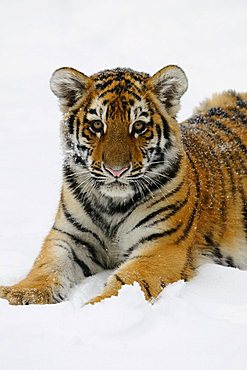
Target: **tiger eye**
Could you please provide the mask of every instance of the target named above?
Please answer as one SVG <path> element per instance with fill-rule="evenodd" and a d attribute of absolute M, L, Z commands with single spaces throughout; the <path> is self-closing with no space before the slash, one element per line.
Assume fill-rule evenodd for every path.
<path fill-rule="evenodd" d="M 97 132 L 102 132 L 103 130 L 103 125 L 102 121 L 98 120 L 94 120 L 96 121 L 91 121 L 90 124 L 90 126 L 93 131 L 99 133 Z"/>
<path fill-rule="evenodd" d="M 139 134 L 145 130 L 147 126 L 147 124 L 143 121 L 139 121 L 141 120 L 137 121 L 133 124 L 133 133 L 135 133 Z"/>

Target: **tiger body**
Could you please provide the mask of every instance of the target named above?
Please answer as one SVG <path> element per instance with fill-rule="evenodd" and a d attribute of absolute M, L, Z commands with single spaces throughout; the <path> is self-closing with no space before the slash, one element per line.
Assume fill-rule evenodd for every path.
<path fill-rule="evenodd" d="M 247 124 L 247 95 L 228 92 L 215 96 L 201 105 L 193 117 L 179 125 L 175 119 L 179 106 L 180 98 L 187 88 L 187 79 L 182 70 L 175 66 L 168 66 L 151 77 L 147 74 L 119 68 L 98 73 L 89 78 L 74 69 L 66 68 L 55 71 L 51 81 L 51 89 L 60 98 L 61 109 L 64 115 L 61 125 L 64 152 L 63 179 L 60 204 L 54 224 L 31 271 L 26 278 L 14 286 L 0 288 L 0 296 L 8 299 L 11 304 L 54 303 L 64 300 L 67 296 L 70 288 L 85 278 L 105 269 L 115 269 L 102 294 L 89 301 L 94 303 L 118 293 L 122 285 L 138 281 L 147 300 L 155 299 L 165 286 L 180 279 L 188 280 L 193 277 L 198 266 L 206 261 L 245 269 L 247 265 Z"/>

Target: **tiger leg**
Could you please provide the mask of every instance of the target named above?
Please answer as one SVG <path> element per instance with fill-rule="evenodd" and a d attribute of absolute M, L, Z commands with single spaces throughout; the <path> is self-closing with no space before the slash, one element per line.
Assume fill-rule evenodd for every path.
<path fill-rule="evenodd" d="M 76 247 L 65 235 L 54 230 L 51 230 L 44 243 L 40 253 L 35 262 L 32 269 L 26 277 L 18 283 L 12 286 L 0 287 L 0 297 L 8 300 L 10 304 L 14 305 L 37 304 L 49 304 L 63 301 L 67 296 L 70 288 L 81 281 L 85 276 L 89 276 L 98 271 L 98 266 L 95 266 L 89 257 L 85 254 L 78 257 Z M 82 246 L 79 251 L 82 255 Z"/>
<path fill-rule="evenodd" d="M 132 285 L 134 282 L 138 282 L 145 296 L 146 300 L 150 301 L 156 298 L 162 290 L 167 284 L 175 282 L 181 279 L 188 280 L 194 276 L 195 272 L 195 262 L 196 258 L 194 250 L 190 246 L 184 247 L 173 245 L 156 244 L 144 249 L 138 253 L 136 253 L 132 256 L 116 270 L 114 274 L 110 277 L 102 294 L 89 301 L 89 303 L 93 304 L 109 297 L 118 295 L 118 292 L 121 287 L 126 284 Z"/>

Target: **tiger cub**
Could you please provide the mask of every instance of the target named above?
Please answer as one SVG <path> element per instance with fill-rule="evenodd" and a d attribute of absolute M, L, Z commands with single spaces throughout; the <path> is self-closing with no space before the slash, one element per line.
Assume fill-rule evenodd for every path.
<path fill-rule="evenodd" d="M 0 288 L 0 297 L 5 298 L 12 304 L 41 304 L 61 302 L 66 298 L 70 289 L 84 278 L 106 269 L 114 269 L 102 293 L 89 302 L 94 303 L 116 294 L 123 285 L 138 282 L 147 300 L 154 300 L 166 285 L 180 279 L 189 280 L 195 275 L 196 269 L 202 262 L 211 261 L 226 266 L 247 268 L 247 115 L 247 94 L 238 94 L 231 91 L 216 95 L 201 105 L 194 116 L 180 125 L 175 118 L 180 106 L 180 99 L 187 89 L 187 78 L 182 69 L 171 64 L 152 76 L 129 69 L 118 68 L 97 73 L 89 77 L 72 68 L 61 68 L 55 71 L 51 79 L 51 90 L 59 99 L 63 117 L 61 128 L 64 152 L 63 181 L 59 206 L 53 227 L 44 242 L 41 252 L 27 277 L 16 285 Z"/>

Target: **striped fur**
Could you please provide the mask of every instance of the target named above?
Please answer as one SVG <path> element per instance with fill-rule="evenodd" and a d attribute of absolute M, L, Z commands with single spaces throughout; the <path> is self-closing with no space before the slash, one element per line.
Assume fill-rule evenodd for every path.
<path fill-rule="evenodd" d="M 54 224 L 31 271 L 24 280 L 12 287 L 0 287 L 0 296 L 8 299 L 11 304 L 56 303 L 66 299 L 69 289 L 86 277 L 108 268 L 115 270 L 101 295 L 93 299 L 91 304 L 116 294 L 122 285 L 138 281 L 148 301 L 155 298 L 167 284 L 182 279 L 187 280 L 194 276 L 197 267 L 206 261 L 210 261 L 227 266 L 243 268 L 247 267 L 247 111 L 247 94 L 237 94 L 231 91 L 216 95 L 202 104 L 193 117 L 179 125 L 175 118 L 181 98 L 187 87 L 187 80 L 183 71 L 175 66 L 168 66 L 152 76 L 127 69 L 107 70 L 88 77 L 70 67 L 56 70 L 51 80 L 51 88 L 58 97 L 64 116 L 61 126 L 64 151 L 63 180 L 60 203 Z"/>

